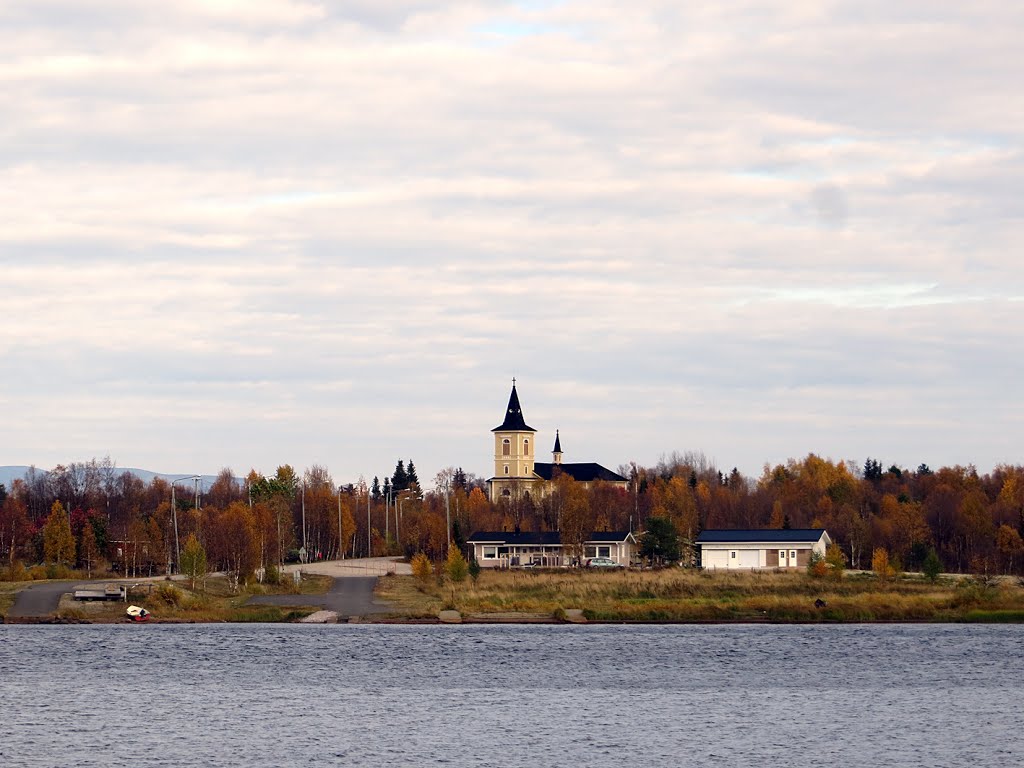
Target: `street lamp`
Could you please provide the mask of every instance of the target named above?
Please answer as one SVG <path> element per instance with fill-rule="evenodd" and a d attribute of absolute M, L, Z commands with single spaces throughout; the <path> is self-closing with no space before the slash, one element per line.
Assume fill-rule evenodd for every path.
<path fill-rule="evenodd" d="M 175 550 L 176 554 L 175 567 L 180 570 L 180 550 L 176 503 L 175 490 L 175 483 L 182 480 L 191 480 L 195 481 L 196 489 L 196 507 L 198 510 L 199 498 L 199 483 L 202 476 L 196 475 L 174 478 L 171 482 L 172 510 L 173 523 L 175 540 Z"/>

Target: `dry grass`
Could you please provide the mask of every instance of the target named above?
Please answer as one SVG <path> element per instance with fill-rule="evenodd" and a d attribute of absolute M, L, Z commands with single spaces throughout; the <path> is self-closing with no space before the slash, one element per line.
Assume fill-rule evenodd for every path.
<path fill-rule="evenodd" d="M 207 579 L 204 590 L 197 582 L 197 590 L 191 590 L 186 582 L 159 582 L 133 590 L 128 596 L 128 602 L 146 608 L 151 614 L 151 620 L 159 622 L 272 622 L 293 621 L 310 614 L 317 609 L 310 607 L 281 607 L 269 605 L 243 605 L 252 596 L 258 594 L 296 594 L 296 604 L 301 604 L 301 595 L 322 594 L 330 587 L 331 577 L 304 575 L 302 584 L 298 589 L 290 582 L 275 587 L 258 585 L 235 593 L 227 579 L 220 577 Z M 92 621 L 97 623 L 126 621 L 125 604 L 121 602 L 80 602 L 65 596 L 56 614 L 61 618 Z"/>
<path fill-rule="evenodd" d="M 934 584 L 921 579 L 881 579 L 859 576 L 832 581 L 809 578 L 805 572 L 714 573 L 672 569 L 660 571 L 591 572 L 587 571 L 484 572 L 477 583 L 420 585 L 407 576 L 382 579 L 379 596 L 394 602 L 399 609 L 411 616 L 435 615 L 442 608 L 453 608 L 463 613 L 529 613 L 555 615 L 568 608 L 582 608 L 589 619 L 609 621 L 967 621 L 971 620 L 1024 621 L 1024 588 L 1012 582 L 989 587 L 974 580 L 941 580 Z M 823 609 L 814 606 L 818 598 L 828 603 Z"/>

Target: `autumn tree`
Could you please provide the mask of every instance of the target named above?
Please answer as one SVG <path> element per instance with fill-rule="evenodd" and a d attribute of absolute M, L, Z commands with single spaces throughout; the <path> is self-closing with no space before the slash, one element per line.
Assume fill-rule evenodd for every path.
<path fill-rule="evenodd" d="M 94 528 L 90 523 L 83 526 L 80 542 L 79 554 L 82 564 L 86 567 L 87 573 L 87 578 L 91 578 L 92 570 L 96 563 L 98 555 L 98 548 Z"/>
<path fill-rule="evenodd" d="M 206 551 L 194 533 L 189 535 L 185 542 L 181 557 L 181 571 L 190 579 L 191 589 L 195 589 L 197 579 L 204 578 L 208 572 Z"/>
<path fill-rule="evenodd" d="M 0 553 L 6 552 L 9 563 L 12 567 L 20 552 L 24 548 L 34 531 L 34 527 L 28 516 L 27 505 L 20 499 L 9 494 L 0 505 Z"/>
<path fill-rule="evenodd" d="M 468 565 L 459 548 L 453 544 L 449 548 L 445 566 L 445 573 L 452 582 L 456 583 L 460 583 L 465 580 L 468 572 Z"/>
<path fill-rule="evenodd" d="M 895 569 L 891 563 L 888 552 L 883 548 L 876 548 L 873 553 L 872 558 L 872 569 L 878 578 L 892 578 L 895 574 Z"/>
<path fill-rule="evenodd" d="M 568 475 L 561 475 L 556 482 L 556 487 L 560 508 L 559 530 L 563 549 L 573 564 L 582 564 L 584 553 L 584 543 L 591 532 L 589 500 L 585 490 Z"/>
<path fill-rule="evenodd" d="M 68 517 L 60 501 L 54 501 L 50 513 L 43 530 L 44 548 L 44 559 L 48 562 L 68 566 L 73 565 L 75 560 L 75 543 Z"/>
<path fill-rule="evenodd" d="M 424 585 L 428 583 L 433 573 L 433 568 L 429 558 L 424 552 L 419 552 L 411 559 L 411 568 L 413 576 Z"/>

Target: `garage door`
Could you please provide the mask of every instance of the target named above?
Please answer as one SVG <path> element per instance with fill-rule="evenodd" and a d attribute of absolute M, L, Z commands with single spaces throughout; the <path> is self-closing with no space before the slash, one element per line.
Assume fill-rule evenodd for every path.
<path fill-rule="evenodd" d="M 744 568 L 755 568 L 760 565 L 759 558 L 759 550 L 738 550 L 737 567 Z"/>

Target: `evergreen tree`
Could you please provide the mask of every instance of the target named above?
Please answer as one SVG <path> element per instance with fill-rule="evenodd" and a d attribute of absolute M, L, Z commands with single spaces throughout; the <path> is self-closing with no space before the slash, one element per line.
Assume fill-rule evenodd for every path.
<path fill-rule="evenodd" d="M 466 491 L 467 477 L 463 469 L 460 467 L 455 470 L 452 481 L 453 488 L 464 491 Z"/>
<path fill-rule="evenodd" d="M 413 487 L 420 488 L 420 485 L 416 471 L 412 460 L 410 459 L 408 463 L 407 477 L 408 481 L 407 488 Z"/>
<path fill-rule="evenodd" d="M 374 476 L 371 488 L 371 493 L 374 500 L 380 500 L 382 494 L 380 482 L 378 477 Z"/>
<path fill-rule="evenodd" d="M 922 569 L 923 573 L 928 580 L 935 582 L 942 570 L 941 563 L 935 549 L 930 549 L 922 564 Z"/>
<path fill-rule="evenodd" d="M 452 524 L 452 537 L 453 545 L 461 552 L 466 552 L 466 542 L 459 519 L 455 519 Z"/>
<path fill-rule="evenodd" d="M 666 562 L 674 562 L 680 559 L 679 537 L 675 526 L 669 518 L 660 516 L 653 516 L 648 518 L 645 533 L 641 536 L 639 554 L 650 562 L 662 564 Z"/>
<path fill-rule="evenodd" d="M 407 489 L 409 484 L 409 480 L 403 460 L 399 459 L 396 465 L 391 481 L 391 485 L 394 492 L 397 493 Z"/>
<path fill-rule="evenodd" d="M 386 498 L 391 498 L 392 491 L 392 487 L 390 478 L 385 477 L 383 484 L 382 493 Z"/>

